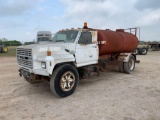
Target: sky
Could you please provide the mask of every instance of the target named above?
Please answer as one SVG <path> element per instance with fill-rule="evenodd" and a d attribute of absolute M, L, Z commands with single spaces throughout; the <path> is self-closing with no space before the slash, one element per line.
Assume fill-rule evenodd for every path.
<path fill-rule="evenodd" d="M 44 30 L 50 31 L 54 33 L 62 29 L 78 28 L 82 28 L 84 22 L 88 22 L 88 27 L 92 28 L 101 29 L 109 29 L 113 30 L 133 27 L 141 27 L 141 40 L 146 41 L 156 41 L 154 40 L 160 41 L 160 0 L 122 0 L 124 1 L 118 0 L 0 0 L 0 38 L 6 38 L 9 40 L 18 40 L 22 42 L 32 41 L 36 39 L 36 35 L 38 31 L 46 31 Z"/>

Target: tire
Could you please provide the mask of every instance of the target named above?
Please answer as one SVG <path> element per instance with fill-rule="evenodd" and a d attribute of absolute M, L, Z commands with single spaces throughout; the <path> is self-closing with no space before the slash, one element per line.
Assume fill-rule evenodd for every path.
<path fill-rule="evenodd" d="M 124 72 L 128 74 L 129 74 L 134 70 L 135 66 L 135 59 L 133 55 L 132 54 L 129 58 L 129 61 L 128 62 L 124 62 Z"/>
<path fill-rule="evenodd" d="M 119 66 L 119 71 L 123 73 L 124 73 L 124 64 L 123 61 L 120 67 Z"/>
<path fill-rule="evenodd" d="M 62 65 L 57 68 L 56 69 L 53 73 L 50 80 L 50 88 L 51 90 L 54 94 L 55 95 L 59 97 L 66 97 L 73 94 L 79 82 L 79 75 L 77 69 L 73 66 L 69 64 L 64 64 L 66 65 Z M 69 81 L 70 79 L 70 83 Z"/>
<path fill-rule="evenodd" d="M 147 50 L 146 48 L 141 48 L 139 53 L 141 54 L 139 55 L 146 55 L 148 51 Z"/>

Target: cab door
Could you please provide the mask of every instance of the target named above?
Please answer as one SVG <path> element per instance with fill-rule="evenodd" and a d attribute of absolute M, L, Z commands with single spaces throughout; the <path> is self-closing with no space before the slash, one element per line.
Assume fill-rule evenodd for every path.
<path fill-rule="evenodd" d="M 95 64 L 98 62 L 98 54 L 99 54 L 98 50 L 98 46 L 96 40 L 97 42 L 97 32 L 95 31 L 88 31 L 86 32 L 81 32 L 81 34 L 78 41 L 76 45 L 76 55 L 75 53 L 77 67 L 88 65 Z"/>

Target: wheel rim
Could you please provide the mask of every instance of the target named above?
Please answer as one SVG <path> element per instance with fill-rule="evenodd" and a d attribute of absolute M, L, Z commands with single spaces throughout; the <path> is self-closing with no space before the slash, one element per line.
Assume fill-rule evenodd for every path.
<path fill-rule="evenodd" d="M 134 61 L 135 60 L 131 59 L 130 58 L 129 65 L 130 70 L 133 70 L 134 68 Z"/>
<path fill-rule="evenodd" d="M 73 87 L 75 83 L 75 77 L 73 73 L 69 71 L 67 72 L 65 72 L 62 76 L 60 80 L 60 86 L 63 91 L 70 91 Z"/>
<path fill-rule="evenodd" d="M 142 52 L 144 55 L 146 53 L 146 49 L 145 48 Z"/>

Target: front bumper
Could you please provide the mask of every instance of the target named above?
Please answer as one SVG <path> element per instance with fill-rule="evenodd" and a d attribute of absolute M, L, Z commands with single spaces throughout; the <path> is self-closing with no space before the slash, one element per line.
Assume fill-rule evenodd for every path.
<path fill-rule="evenodd" d="M 33 73 L 36 74 L 44 76 L 49 76 L 50 75 L 46 69 L 42 70 L 44 69 L 33 69 Z"/>
<path fill-rule="evenodd" d="M 29 69 L 22 66 L 20 66 L 20 70 L 18 71 L 25 71 L 29 73 L 29 74 L 33 74 L 45 76 L 49 76 L 50 75 L 46 69 Z M 23 75 L 23 74 L 22 73 L 22 75 Z"/>

